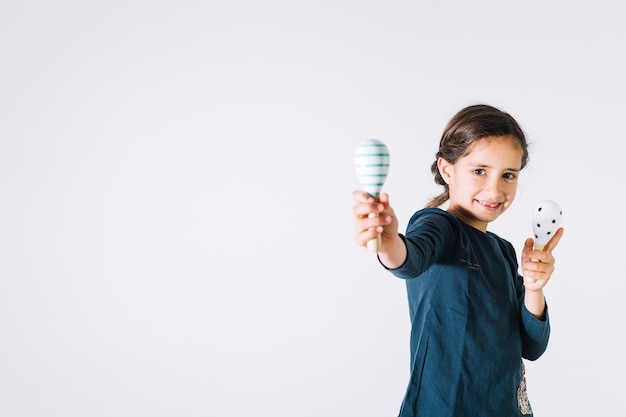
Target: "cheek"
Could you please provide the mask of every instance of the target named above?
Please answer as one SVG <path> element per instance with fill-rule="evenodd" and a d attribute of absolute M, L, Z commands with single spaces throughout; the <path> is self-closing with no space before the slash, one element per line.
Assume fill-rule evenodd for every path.
<path fill-rule="evenodd" d="M 516 184 L 512 184 L 506 187 L 506 194 L 508 195 L 510 200 L 513 200 L 516 195 L 518 189 L 517 182 Z"/>
<path fill-rule="evenodd" d="M 460 194 L 467 193 L 471 190 L 475 188 L 475 184 L 470 181 L 463 179 L 456 178 L 450 182 L 449 187 L 451 193 Z"/>

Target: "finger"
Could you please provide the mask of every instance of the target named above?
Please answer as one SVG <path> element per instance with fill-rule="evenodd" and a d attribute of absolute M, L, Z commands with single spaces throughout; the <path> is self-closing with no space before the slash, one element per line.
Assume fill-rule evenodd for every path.
<path fill-rule="evenodd" d="M 353 212 L 354 216 L 360 219 L 365 218 L 370 218 L 378 215 L 384 211 L 384 205 L 380 203 L 374 202 L 372 203 L 359 203 L 355 204 L 353 208 Z"/>
<path fill-rule="evenodd" d="M 522 259 L 523 261 L 529 259 L 530 259 L 530 255 L 533 250 L 534 246 L 534 239 L 528 237 L 524 243 L 524 246 L 522 252 Z"/>
<path fill-rule="evenodd" d="M 534 242 L 533 238 L 527 238 L 524 244 L 525 248 L 532 250 L 534 246 Z"/>
<path fill-rule="evenodd" d="M 553 265 L 555 262 L 555 258 L 551 252 L 547 252 L 543 250 L 535 250 L 530 253 L 528 258 L 526 258 L 526 261 L 530 261 L 534 266 L 538 266 L 535 264 L 549 265 Z M 535 268 L 530 268 L 535 270 Z"/>
<path fill-rule="evenodd" d="M 529 252 L 533 250 L 534 244 L 534 240 L 531 238 L 527 238 L 524 243 L 523 254 L 524 255 L 528 255 Z"/>
<path fill-rule="evenodd" d="M 375 239 L 379 235 L 380 235 L 382 231 L 382 227 L 374 227 L 359 231 L 355 235 L 355 240 L 359 246 L 366 246 L 368 241 Z"/>
<path fill-rule="evenodd" d="M 530 285 L 528 284 L 535 285 L 538 281 L 538 279 L 525 275 L 523 275 L 523 280 L 525 285 Z"/>
<path fill-rule="evenodd" d="M 530 278 L 524 277 L 524 284 L 527 290 L 535 291 L 544 288 L 547 284 L 547 282 L 539 279 Z"/>
<path fill-rule="evenodd" d="M 564 232 L 564 230 L 561 226 L 556 232 L 554 236 L 549 240 L 545 246 L 544 245 L 543 251 L 551 253 L 557 246 Z"/>
<path fill-rule="evenodd" d="M 536 251 L 537 255 L 528 260 L 523 264 L 524 270 L 533 272 L 537 273 L 546 272 L 550 272 L 553 270 L 555 262 L 555 258 L 550 254 L 546 252 Z"/>
<path fill-rule="evenodd" d="M 523 279 L 525 284 L 533 284 L 537 282 L 538 281 L 538 277 L 536 272 L 534 268 L 535 261 L 534 260 L 530 260 L 530 261 L 525 262 L 523 266 L 522 273 Z"/>
<path fill-rule="evenodd" d="M 523 275 L 523 279 L 525 284 L 541 285 L 546 285 L 543 283 L 547 283 L 549 276 L 541 271 L 532 271 L 526 270 Z"/>
<path fill-rule="evenodd" d="M 376 201 L 374 197 L 367 193 L 363 191 L 359 190 L 354 190 L 352 193 L 352 200 L 356 203 L 366 203 L 371 202 L 369 203 Z"/>

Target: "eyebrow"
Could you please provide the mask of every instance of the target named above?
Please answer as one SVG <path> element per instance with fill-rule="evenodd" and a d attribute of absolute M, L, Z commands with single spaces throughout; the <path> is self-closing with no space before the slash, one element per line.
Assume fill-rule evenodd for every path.
<path fill-rule="evenodd" d="M 476 164 L 475 167 L 480 168 L 492 168 L 492 166 L 491 165 L 483 164 Z M 508 171 L 520 172 L 521 170 L 521 168 L 506 168 L 503 170 Z"/>

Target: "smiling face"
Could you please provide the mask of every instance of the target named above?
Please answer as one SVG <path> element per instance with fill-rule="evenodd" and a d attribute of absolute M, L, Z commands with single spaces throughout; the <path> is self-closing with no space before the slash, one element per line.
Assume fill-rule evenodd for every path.
<path fill-rule="evenodd" d="M 512 203 L 516 194 L 519 174 L 522 167 L 523 150 L 517 141 L 513 136 L 491 136 L 480 139 L 470 148 L 468 153 L 452 164 L 442 158 L 438 160 L 439 170 L 444 180 L 449 185 L 450 199 L 449 205 L 447 210 L 472 227 L 485 232 L 489 223 L 497 219 Z"/>

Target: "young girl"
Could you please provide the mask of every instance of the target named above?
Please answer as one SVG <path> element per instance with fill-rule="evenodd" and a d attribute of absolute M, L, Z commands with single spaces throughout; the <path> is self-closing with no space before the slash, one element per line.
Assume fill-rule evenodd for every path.
<path fill-rule="evenodd" d="M 487 230 L 488 224 L 498 218 L 512 203 L 516 194 L 518 178 L 528 159 L 527 143 L 522 129 L 510 115 L 488 105 L 474 105 L 463 109 L 452 118 L 445 129 L 431 170 L 437 184 L 444 186 L 444 191 L 411 217 L 404 235 L 398 233 L 398 221 L 385 192 L 378 201 L 362 191 L 353 192 L 356 243 L 364 248 L 369 240 L 381 234 L 382 242 L 378 255 L 379 262 L 394 275 L 406 280 L 411 325 L 410 346 L 410 376 L 399 417 L 507 417 L 533 415 L 526 393 L 523 358 L 535 361 L 547 348 L 550 330 L 548 312 L 543 290 L 554 270 L 555 259 L 552 254 L 563 233 L 561 227 L 542 251 L 533 250 L 534 239 L 527 238 L 522 250 L 520 276 L 515 250 L 509 242 Z M 438 207 L 449 201 L 446 211 Z M 368 217 L 374 211 L 378 217 Z"/>

